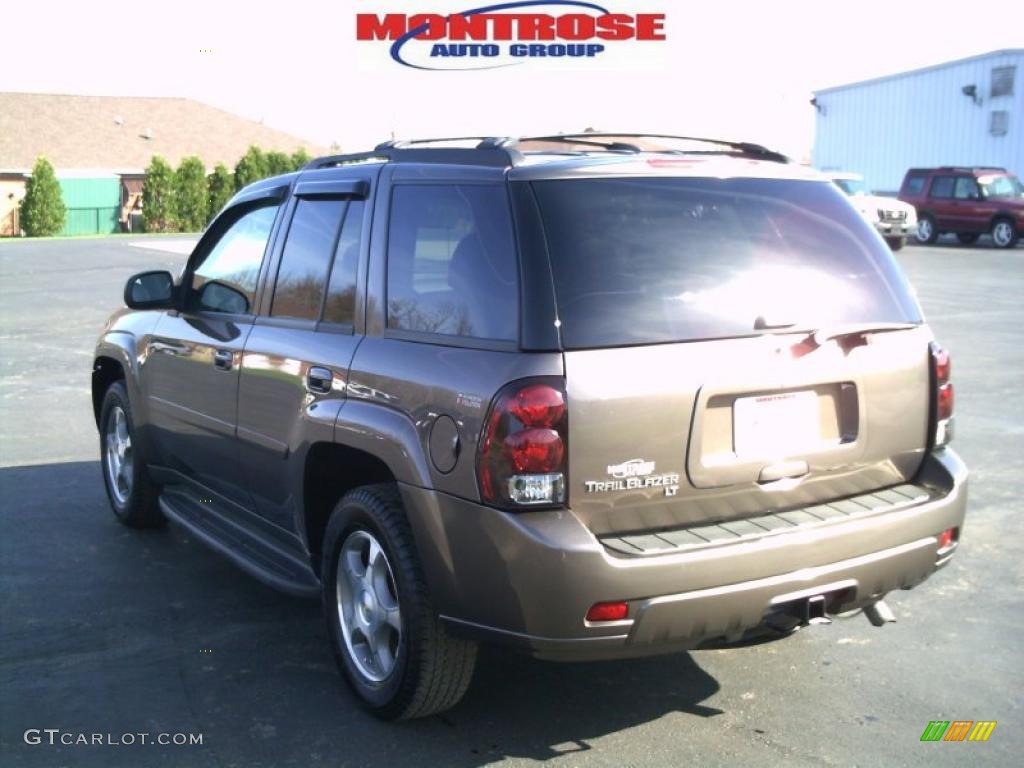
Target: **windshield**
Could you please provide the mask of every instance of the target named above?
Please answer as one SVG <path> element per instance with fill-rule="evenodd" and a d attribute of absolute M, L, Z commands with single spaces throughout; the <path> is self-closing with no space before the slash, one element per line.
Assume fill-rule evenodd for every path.
<path fill-rule="evenodd" d="M 833 179 L 834 183 L 848 195 L 870 195 L 870 192 L 862 179 L 851 179 L 845 178 L 843 179 Z"/>
<path fill-rule="evenodd" d="M 818 182 L 770 179 L 606 178 L 538 181 L 532 184 L 540 207 L 550 252 L 563 347 L 573 349 L 755 335 L 755 324 L 810 329 L 844 323 L 879 322 L 920 322 L 920 312 L 889 250 L 834 186 Z"/>
<path fill-rule="evenodd" d="M 1005 175 L 989 176 L 981 176 L 978 180 L 985 197 L 1024 197 L 1024 186 L 1018 178 L 1010 173 Z"/>

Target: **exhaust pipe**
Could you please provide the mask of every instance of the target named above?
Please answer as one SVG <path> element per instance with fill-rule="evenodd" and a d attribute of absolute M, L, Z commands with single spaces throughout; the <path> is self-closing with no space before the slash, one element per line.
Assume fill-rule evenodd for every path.
<path fill-rule="evenodd" d="M 883 626 L 887 623 L 896 621 L 895 615 L 882 598 L 877 601 L 864 606 L 863 610 L 865 615 L 872 624 L 877 627 Z"/>

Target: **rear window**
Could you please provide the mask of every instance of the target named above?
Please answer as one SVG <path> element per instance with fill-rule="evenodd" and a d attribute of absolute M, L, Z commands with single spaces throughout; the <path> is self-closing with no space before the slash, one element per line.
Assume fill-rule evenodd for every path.
<path fill-rule="evenodd" d="M 754 335 L 758 316 L 770 325 L 794 324 L 794 328 L 809 329 L 850 322 L 920 322 L 920 311 L 887 247 L 834 185 L 811 181 L 750 179 L 606 178 L 602 179 L 540 181 L 532 184 L 540 207 L 551 258 L 563 344 L 568 349 L 695 340 Z"/>

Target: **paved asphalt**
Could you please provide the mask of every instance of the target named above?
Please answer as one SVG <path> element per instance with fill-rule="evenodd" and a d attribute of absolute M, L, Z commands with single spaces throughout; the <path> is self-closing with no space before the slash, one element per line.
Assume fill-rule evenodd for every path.
<path fill-rule="evenodd" d="M 890 597 L 899 622 L 879 630 L 857 616 L 768 644 L 618 663 L 555 665 L 488 650 L 466 700 L 444 716 L 401 725 L 381 724 L 361 711 L 333 669 L 317 605 L 275 594 L 177 530 L 139 533 L 116 525 L 104 498 L 89 397 L 90 350 L 104 318 L 118 304 L 125 277 L 140 269 L 181 265 L 181 255 L 130 246 L 130 239 L 0 242 L 0 766 L 453 766 L 512 765 L 593 766 L 834 765 L 1017 765 L 1024 748 L 1024 689 L 1021 521 L 1024 491 L 1024 344 L 1024 247 L 1008 253 L 985 247 L 909 247 L 899 254 L 940 340 L 952 350 L 957 394 L 957 449 L 973 469 L 969 518 L 956 560 L 921 588 Z M 54 727 L 73 734 L 202 733 L 202 746 L 24 744 L 23 732 Z M 920 743 L 925 724 L 934 719 L 997 720 L 998 724 L 988 743 Z"/>

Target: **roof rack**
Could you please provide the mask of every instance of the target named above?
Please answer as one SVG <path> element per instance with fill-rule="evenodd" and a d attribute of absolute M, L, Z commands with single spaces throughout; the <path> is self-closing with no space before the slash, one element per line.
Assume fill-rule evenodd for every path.
<path fill-rule="evenodd" d="M 1005 171 L 1006 168 L 994 166 L 943 166 L 938 168 L 938 170 L 947 171 L 958 171 L 962 172 L 967 171 L 967 172 L 974 171 Z"/>
<path fill-rule="evenodd" d="M 618 141 L 622 139 L 664 139 L 714 145 L 728 148 L 739 154 L 776 162 L 789 163 L 789 158 L 781 153 L 758 144 L 749 142 L 739 142 L 713 138 L 658 134 L 599 132 L 586 132 L 577 134 L 558 134 L 546 136 L 521 137 L 507 140 L 512 146 L 528 142 L 554 142 L 581 145 L 594 145 L 609 151 L 646 152 L 695 154 L 679 150 L 661 149 L 655 150 L 642 148 L 636 144 Z M 608 138 L 615 141 L 601 141 Z"/>
<path fill-rule="evenodd" d="M 495 137 L 458 137 L 400 141 L 391 140 L 379 144 L 370 152 L 334 155 L 317 158 L 305 166 L 303 171 L 366 162 L 416 162 L 437 164 L 478 165 L 505 167 L 517 164 L 521 157 L 518 152 L 499 146 Z M 424 146 L 468 141 L 476 143 L 472 147 Z"/>
<path fill-rule="evenodd" d="M 333 155 L 317 158 L 305 166 L 304 171 L 365 162 L 415 162 L 445 164 L 465 164 L 504 167 L 519 165 L 523 160 L 525 149 L 522 145 L 530 143 L 553 143 L 583 147 L 584 152 L 596 151 L 633 154 L 648 152 L 660 154 L 735 154 L 775 162 L 788 163 L 789 159 L 783 154 L 754 143 L 697 137 L 656 134 L 589 132 L 585 133 L 519 137 L 471 136 L 383 142 L 369 152 Z M 622 141 L 626 139 L 663 139 L 704 144 L 726 148 L 714 150 L 647 149 L 640 145 L 644 142 Z M 471 142 L 471 147 L 438 146 L 455 142 Z"/>
<path fill-rule="evenodd" d="M 995 171 L 1004 172 L 1007 170 L 1003 167 L 991 166 L 939 166 L 937 167 L 916 167 L 908 169 L 907 173 L 927 173 L 932 171 L 955 172 L 990 171 Z"/>

